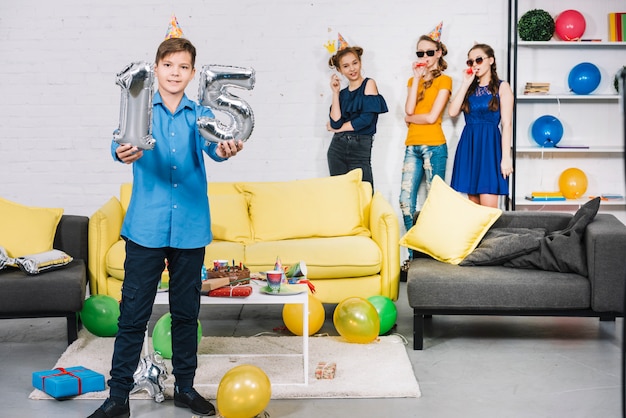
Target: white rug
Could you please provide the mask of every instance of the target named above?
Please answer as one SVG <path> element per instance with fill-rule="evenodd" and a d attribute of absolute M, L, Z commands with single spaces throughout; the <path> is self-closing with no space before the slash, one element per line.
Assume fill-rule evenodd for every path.
<path fill-rule="evenodd" d="M 229 337 L 203 337 L 199 346 L 198 367 L 194 387 L 206 398 L 215 399 L 220 380 L 227 371 L 240 364 L 252 364 L 261 368 L 272 382 L 272 399 L 307 398 L 377 398 L 420 397 L 421 393 L 406 351 L 403 338 L 395 335 L 381 337 L 370 344 L 349 343 L 340 337 L 324 336 L 309 338 L 309 362 L 308 385 L 303 384 L 304 379 L 302 357 L 296 355 L 302 353 L 302 337 L 281 336 Z M 108 380 L 114 339 L 97 337 L 83 329 L 78 338 L 64 353 L 52 368 L 82 366 L 101 373 Z M 336 362 L 336 371 L 334 379 L 315 379 L 315 368 L 319 362 Z M 165 360 L 169 374 L 166 384 L 165 396 L 168 400 L 173 397 L 174 378 L 171 374 L 171 361 Z M 78 396 L 73 399 L 104 399 L 109 395 L 107 391 L 93 392 Z M 30 394 L 29 399 L 53 399 L 45 393 L 36 389 Z M 144 391 L 131 395 L 131 399 L 150 399 L 149 393 Z M 288 356 L 267 356 L 268 353 L 284 354 Z M 247 354 L 240 357 L 234 354 Z"/>

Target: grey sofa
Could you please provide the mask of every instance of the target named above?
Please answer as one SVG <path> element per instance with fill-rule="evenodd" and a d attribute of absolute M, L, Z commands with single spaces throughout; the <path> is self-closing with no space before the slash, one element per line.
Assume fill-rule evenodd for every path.
<path fill-rule="evenodd" d="M 43 272 L 36 275 L 27 275 L 17 268 L 7 268 L 0 270 L 0 318 L 66 317 L 68 346 L 76 339 L 79 325 L 78 314 L 81 310 L 85 299 L 87 280 L 86 268 L 88 253 L 88 218 L 84 216 L 70 215 L 63 215 L 57 227 L 54 242 L 54 248 L 61 250 L 73 257 L 73 262 L 59 269 Z"/>
<path fill-rule="evenodd" d="M 554 316 L 580 316 L 597 317 L 601 320 L 614 320 L 618 316 L 623 316 L 624 306 L 624 285 L 626 278 L 626 226 L 611 214 L 598 214 L 586 228 L 583 239 L 588 275 L 531 269 L 505 267 L 501 265 L 483 266 L 460 266 L 440 262 L 416 251 L 408 271 L 407 280 L 408 302 L 414 313 L 414 349 L 419 350 L 423 348 L 424 321 L 435 315 L 503 315 Z M 552 212 L 514 212 L 505 212 L 491 228 L 544 228 L 548 231 L 556 231 L 565 228 L 572 218 L 571 214 Z"/>

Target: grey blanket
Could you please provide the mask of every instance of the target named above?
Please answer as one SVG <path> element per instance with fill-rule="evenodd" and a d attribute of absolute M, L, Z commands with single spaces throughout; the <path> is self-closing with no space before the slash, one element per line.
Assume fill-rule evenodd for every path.
<path fill-rule="evenodd" d="M 492 228 L 485 236 L 477 248 L 460 263 L 461 266 L 490 265 L 500 265 L 511 267 L 575 273 L 587 276 L 587 265 L 583 238 L 586 227 L 594 218 L 599 208 L 601 198 L 594 198 L 581 207 L 572 218 L 565 229 L 547 233 L 543 230 L 537 229 L 513 228 Z"/>

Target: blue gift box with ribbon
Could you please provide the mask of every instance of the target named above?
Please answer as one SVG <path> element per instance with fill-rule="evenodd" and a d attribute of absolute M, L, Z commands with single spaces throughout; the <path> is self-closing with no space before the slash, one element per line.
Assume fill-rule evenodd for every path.
<path fill-rule="evenodd" d="M 105 390 L 105 380 L 103 375 L 82 366 L 63 368 L 33 372 L 32 377 L 32 383 L 34 387 L 42 391 L 55 398 L 64 398 L 79 395 L 84 393 Z"/>

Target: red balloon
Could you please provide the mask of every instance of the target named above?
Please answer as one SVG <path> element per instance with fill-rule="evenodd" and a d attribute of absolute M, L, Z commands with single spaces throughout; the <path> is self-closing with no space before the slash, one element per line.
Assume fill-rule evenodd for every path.
<path fill-rule="evenodd" d="M 565 10 L 556 17 L 555 24 L 555 32 L 560 39 L 567 41 L 573 41 L 578 40 L 583 36 L 586 26 L 585 18 L 581 13 L 575 10 Z"/>

